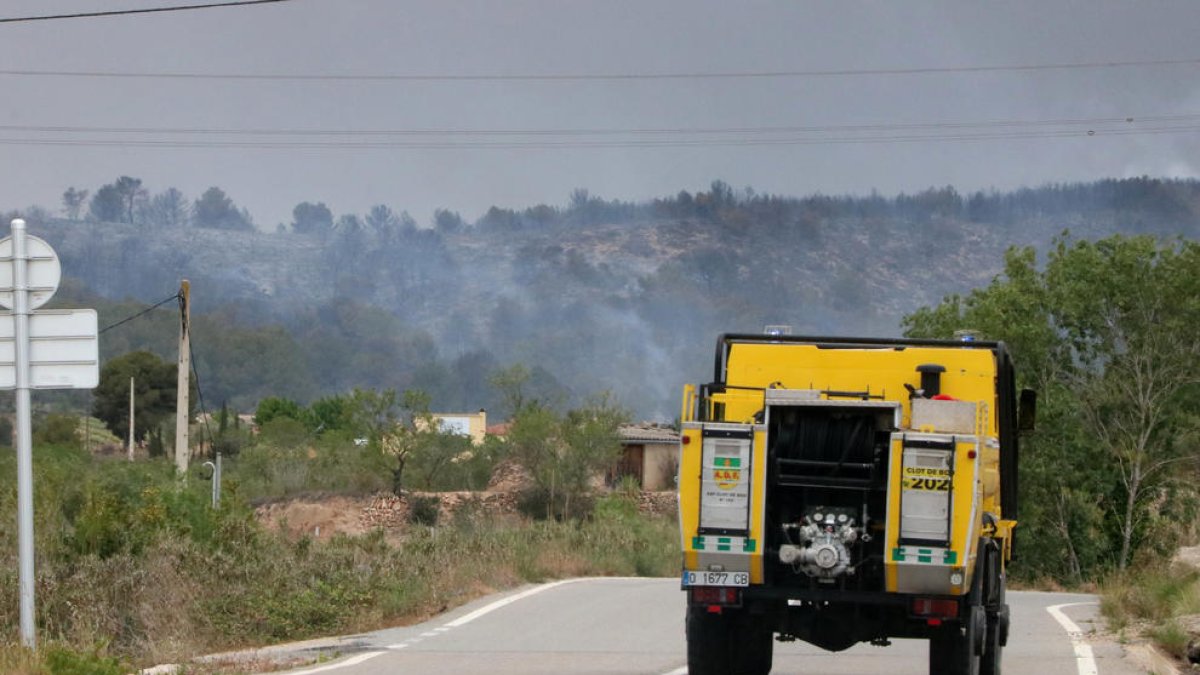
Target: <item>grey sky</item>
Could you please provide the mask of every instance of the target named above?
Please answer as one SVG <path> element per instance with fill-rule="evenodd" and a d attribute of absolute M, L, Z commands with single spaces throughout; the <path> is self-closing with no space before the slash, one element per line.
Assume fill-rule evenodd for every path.
<path fill-rule="evenodd" d="M 563 204 L 577 186 L 606 198 L 637 200 L 707 187 L 713 178 L 775 194 L 895 192 L 951 184 L 961 191 L 1133 175 L 1198 176 L 1200 167 L 1200 64 L 1130 68 L 777 78 L 598 81 L 297 81 L 0 77 L 0 141 L 42 139 L 212 141 L 225 136 L 42 132 L 11 127 L 43 126 L 202 129 L 418 130 L 423 129 L 647 129 L 779 127 L 1135 117 L 1134 130 L 1174 125 L 1191 128 L 1180 133 L 1086 136 L 1087 125 L 1016 128 L 1020 131 L 1071 128 L 1076 137 L 956 141 L 829 143 L 855 134 L 841 129 L 803 136 L 822 143 L 736 146 L 496 149 L 242 149 L 0 145 L 0 209 L 38 204 L 55 210 L 68 185 L 93 190 L 121 174 L 140 177 L 152 193 L 174 185 L 193 199 L 210 185 L 220 186 L 266 230 L 288 219 L 299 200 L 325 201 L 337 215 L 385 203 L 426 223 L 436 207 L 450 208 L 473 220 L 491 205 Z M 1172 2 L 684 2 L 297 0 L 255 7 L 0 25 L 0 70 L 304 74 L 504 75 L 847 70 L 1199 59 L 1200 2 Z M 0 5 L 0 17 L 185 4 L 187 0 L 9 0 Z M 234 141 L 377 141 L 378 137 L 238 137 Z M 505 141 L 505 137 L 415 137 L 384 138 L 388 141 Z M 1176 122 L 1142 122 L 1141 116 L 1198 115 Z"/>

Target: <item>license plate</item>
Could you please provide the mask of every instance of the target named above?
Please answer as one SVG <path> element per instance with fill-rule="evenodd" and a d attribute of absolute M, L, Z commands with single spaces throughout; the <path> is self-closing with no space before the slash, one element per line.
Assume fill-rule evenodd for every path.
<path fill-rule="evenodd" d="M 698 586 L 714 586 L 745 587 L 749 585 L 749 572 L 723 572 L 701 571 L 684 571 L 682 575 L 682 583 L 683 587 Z"/>

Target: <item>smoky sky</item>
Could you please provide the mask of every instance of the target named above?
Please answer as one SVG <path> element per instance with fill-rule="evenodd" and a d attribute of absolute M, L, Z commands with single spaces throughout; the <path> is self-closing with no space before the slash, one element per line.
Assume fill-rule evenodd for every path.
<path fill-rule="evenodd" d="M 1181 122 L 1161 119 L 1200 113 L 1200 66 L 1193 64 L 1055 70 L 971 71 L 973 67 L 1198 59 L 1199 2 L 699 2 L 296 0 L 259 6 L 107 18 L 0 24 L 0 70 L 320 75 L 562 75 L 962 69 L 956 72 L 789 77 L 596 80 L 286 80 L 109 78 L 0 74 L 0 208 L 17 209 L 34 204 L 58 211 L 65 187 L 93 189 L 122 175 L 141 177 L 151 193 L 175 186 L 193 199 L 213 184 L 222 188 L 266 230 L 286 221 L 299 201 L 325 201 L 336 214 L 362 212 L 381 202 L 427 223 L 435 208 L 452 209 L 471 221 L 492 205 L 519 208 L 539 203 L 564 204 L 575 187 L 608 199 L 637 200 L 706 188 L 712 180 L 785 195 L 895 193 L 951 184 L 962 192 L 1136 175 L 1195 177 L 1200 169 L 1200 116 Z M 583 146 L 578 135 L 559 147 L 542 142 L 516 147 L 268 147 L 280 130 L 341 131 L 320 140 L 363 140 L 363 131 L 762 129 L 769 127 L 823 127 L 804 136 L 817 142 L 750 144 Z M 186 4 L 152 1 L 21 0 L 2 3 L 0 17 Z M 1063 129 L 1071 133 L 995 139 L 953 137 L 956 124 L 1017 120 L 1024 131 Z M 1091 120 L 1132 118 L 1126 135 L 1086 133 Z M 847 126 L 880 125 L 887 140 L 864 140 Z M 931 125 L 939 140 L 904 138 L 910 125 Z M 213 131 L 263 130 L 267 136 L 214 136 Z M 447 138 L 418 135 L 417 140 L 460 142 L 476 138 L 461 134 Z M 214 137 L 244 143 L 238 147 L 212 147 Z"/>

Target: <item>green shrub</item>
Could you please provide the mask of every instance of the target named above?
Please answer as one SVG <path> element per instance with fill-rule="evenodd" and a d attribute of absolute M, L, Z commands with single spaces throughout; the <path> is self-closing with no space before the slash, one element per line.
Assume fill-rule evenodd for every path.
<path fill-rule="evenodd" d="M 535 519 L 549 519 L 564 521 L 585 518 L 591 515 L 594 504 L 594 497 L 589 493 L 572 493 L 552 492 L 545 488 L 536 485 L 522 491 L 518 497 L 517 508 L 525 516 Z"/>
<path fill-rule="evenodd" d="M 416 495 L 408 498 L 408 522 L 415 524 L 433 526 L 437 524 L 440 512 L 440 500 L 435 496 Z"/>
<path fill-rule="evenodd" d="M 124 675 L 127 671 L 117 658 L 101 655 L 99 647 L 88 651 L 80 652 L 58 645 L 52 645 L 45 650 L 44 663 L 50 675 Z"/>
<path fill-rule="evenodd" d="M 1176 621 L 1171 619 L 1150 629 L 1150 636 L 1158 646 L 1170 654 L 1180 659 L 1186 658 L 1187 646 L 1191 638 L 1187 631 Z"/>
<path fill-rule="evenodd" d="M 79 426 L 80 418 L 73 415 L 52 413 L 45 416 L 36 422 L 33 433 L 33 442 L 39 445 L 48 444 L 69 445 L 78 445 L 80 440 Z"/>

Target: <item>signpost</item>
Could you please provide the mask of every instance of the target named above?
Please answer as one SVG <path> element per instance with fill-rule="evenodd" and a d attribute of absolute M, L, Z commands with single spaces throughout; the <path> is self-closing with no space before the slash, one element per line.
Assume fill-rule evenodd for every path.
<path fill-rule="evenodd" d="M 24 220 L 14 219 L 11 223 L 12 236 L 0 240 L 0 305 L 13 311 L 0 313 L 0 389 L 15 389 L 18 498 L 18 533 L 20 612 L 20 630 L 22 641 L 29 649 L 36 649 L 32 454 L 30 389 L 94 389 L 98 382 L 98 336 L 95 310 L 61 310 L 34 312 L 54 295 L 61 278 L 61 265 L 53 249 L 41 239 L 28 235 Z"/>

